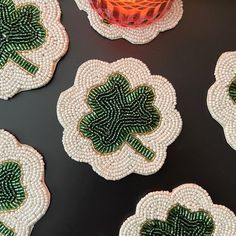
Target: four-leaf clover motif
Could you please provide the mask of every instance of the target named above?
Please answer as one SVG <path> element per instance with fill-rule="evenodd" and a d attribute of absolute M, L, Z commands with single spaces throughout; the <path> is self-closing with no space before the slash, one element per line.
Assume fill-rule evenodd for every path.
<path fill-rule="evenodd" d="M 163 221 L 156 219 L 145 222 L 141 229 L 140 235 L 143 236 L 212 236 L 214 229 L 214 223 L 213 219 L 209 213 L 202 211 L 193 212 L 184 207 L 180 205 L 177 205 L 170 209 L 168 216 L 166 221 Z"/>
<path fill-rule="evenodd" d="M 160 116 L 158 110 L 154 107 L 153 102 L 155 96 L 153 90 L 147 86 L 140 86 L 131 92 L 129 83 L 125 77 L 117 73 L 112 75 L 111 75 L 106 83 L 93 89 L 88 96 L 88 105 L 92 108 L 93 112 L 85 116 L 80 123 L 79 128 L 82 133 L 93 141 L 94 147 L 99 153 L 112 153 L 119 149 L 125 142 L 127 143 L 138 152 L 149 160 L 151 160 L 155 157 L 155 153 L 151 150 L 143 145 L 139 139 L 135 137 L 135 134 L 151 132 L 159 126 Z"/>
<path fill-rule="evenodd" d="M 18 8 L 17 9 L 13 1 L 14 0 L 0 0 L 0 69 L 4 67 L 9 60 L 13 61 L 26 71 L 34 75 L 36 74 L 39 68 L 20 54 L 20 52 L 37 48 L 42 45 L 45 41 L 46 36 L 46 32 L 45 28 L 41 25 L 40 20 L 40 11 L 37 6 L 31 5 L 24 5 Z"/>

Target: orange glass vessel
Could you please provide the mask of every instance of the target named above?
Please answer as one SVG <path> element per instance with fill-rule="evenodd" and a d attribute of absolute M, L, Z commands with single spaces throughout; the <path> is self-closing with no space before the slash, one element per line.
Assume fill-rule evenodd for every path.
<path fill-rule="evenodd" d="M 121 26 L 128 27 L 141 27 L 150 24 L 159 20 L 170 8 L 174 0 L 88 0 L 91 5 L 104 20 L 105 22 L 113 24 L 117 24 Z"/>

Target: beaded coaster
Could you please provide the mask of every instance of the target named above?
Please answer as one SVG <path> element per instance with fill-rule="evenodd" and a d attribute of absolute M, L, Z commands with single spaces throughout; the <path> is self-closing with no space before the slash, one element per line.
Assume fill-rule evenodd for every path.
<path fill-rule="evenodd" d="M 148 194 L 138 203 L 135 214 L 127 219 L 123 224 L 120 230 L 119 236 L 161 236 L 165 235 L 172 236 L 184 236 L 188 235 L 195 236 L 231 236 L 236 235 L 236 217 L 232 211 L 223 206 L 214 204 L 206 191 L 197 185 L 193 184 L 186 184 L 178 187 L 171 192 L 163 191 L 153 192 Z"/>
<path fill-rule="evenodd" d="M 29 90 L 41 87 L 47 84 L 52 78 L 56 65 L 60 58 L 66 53 L 68 46 L 68 38 L 64 28 L 60 22 L 61 11 L 57 0 L 0 0 L 0 86 L 0 99 L 7 99 L 22 91 Z"/>
<path fill-rule="evenodd" d="M 228 143 L 232 148 L 236 150 L 236 119 L 235 121 L 236 113 L 236 51 L 232 52 L 227 52 L 222 55 L 219 59 L 217 63 L 215 73 L 216 81 L 211 87 L 208 92 L 207 102 L 209 110 L 212 116 L 224 129 L 225 136 Z"/>
<path fill-rule="evenodd" d="M 183 4 L 182 0 L 175 0 L 171 8 L 165 16 L 164 16 L 157 22 L 147 26 L 138 28 L 130 28 L 118 26 L 119 25 L 105 23 L 104 21 L 91 6 L 88 0 L 75 0 L 80 10 L 84 10 L 88 13 L 88 17 L 91 25 L 98 33 L 107 38 L 113 40 L 123 38 L 129 41 L 134 44 L 144 44 L 149 42 L 153 40 L 160 33 L 171 29 L 175 27 L 178 23 L 182 17 L 183 13 Z"/>
<path fill-rule="evenodd" d="M 136 173 L 144 175 L 149 175 L 158 171 L 164 163 L 166 156 L 166 149 L 178 136 L 182 127 L 182 121 L 179 113 L 175 110 L 176 100 L 175 90 L 169 82 L 161 76 L 151 75 L 147 66 L 137 59 L 129 58 L 116 61 L 110 64 L 99 60 L 91 60 L 83 64 L 79 69 L 73 86 L 61 94 L 58 102 L 57 109 L 58 118 L 64 129 L 63 142 L 65 149 L 69 156 L 78 161 L 89 163 L 98 174 L 109 180 L 118 180 L 132 173 Z"/>
<path fill-rule="evenodd" d="M 0 130 L 0 206 L 0 235 L 5 236 L 25 236 L 30 235 L 34 225 L 46 212 L 50 202 L 50 195 L 44 181 L 44 164 L 42 156 L 30 146 L 20 144 L 13 135 L 3 130 Z"/>

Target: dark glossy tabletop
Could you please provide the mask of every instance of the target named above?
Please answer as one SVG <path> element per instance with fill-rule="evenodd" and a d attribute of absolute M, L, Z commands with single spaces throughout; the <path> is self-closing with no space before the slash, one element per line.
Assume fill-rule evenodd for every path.
<path fill-rule="evenodd" d="M 133 45 L 124 40 L 111 41 L 102 37 L 90 27 L 86 14 L 78 9 L 74 0 L 60 0 L 63 15 L 62 19 L 70 38 L 70 47 L 67 54 L 58 65 L 55 75 L 51 82 L 44 88 L 19 94 L 9 101 L 0 101 L 0 127 L 5 129 L 16 135 L 21 142 L 31 145 L 43 154 L 46 165 L 46 181 L 52 195 L 51 205 L 46 215 L 38 222 L 33 231 L 32 236 L 77 236 L 81 235 L 92 236 L 117 236 L 122 223 L 126 218 L 134 213 L 137 202 L 148 192 L 158 190 L 171 190 L 181 184 L 191 182 L 199 184 L 208 191 L 215 203 L 223 204 L 236 212 L 236 152 L 226 143 L 222 128 L 209 114 L 206 103 L 207 90 L 214 82 L 214 69 L 218 58 L 225 51 L 236 50 L 236 39 L 235 22 L 236 0 L 184 0 L 184 16 L 179 25 L 172 30 L 161 34 L 151 43 L 144 45 Z M 57 119 L 56 112 L 56 103 L 61 92 L 72 86 L 78 66 L 90 59 L 98 59 L 111 62 L 124 57 L 134 57 L 140 59 L 147 64 L 153 74 L 159 74 L 165 76 L 172 83 L 176 90 L 178 101 L 177 109 L 181 112 L 184 124 L 182 133 L 176 141 L 169 147 L 166 162 L 161 170 L 152 176 L 146 177 L 133 174 L 117 182 L 109 182 L 94 173 L 89 165 L 75 162 L 68 157 L 63 148 L 61 140 L 63 130 Z"/>

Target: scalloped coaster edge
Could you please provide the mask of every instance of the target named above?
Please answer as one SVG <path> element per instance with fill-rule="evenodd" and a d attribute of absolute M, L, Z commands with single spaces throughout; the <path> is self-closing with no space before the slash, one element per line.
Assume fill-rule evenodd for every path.
<path fill-rule="evenodd" d="M 173 28 L 178 24 L 183 15 L 183 4 L 182 0 L 175 0 L 171 8 L 164 17 L 163 17 L 157 22 L 150 25 L 138 28 L 131 28 L 123 27 L 112 24 L 106 24 L 90 5 L 88 0 L 75 0 L 80 10 L 87 12 L 89 21 L 91 25 L 98 33 L 107 38 L 113 40 L 121 38 L 125 39 L 130 42 L 134 44 L 143 44 L 147 43 L 151 41 L 158 36 L 160 32 L 164 32 Z"/>
<path fill-rule="evenodd" d="M 182 120 L 179 113 L 175 108 L 176 104 L 176 96 L 174 88 L 167 79 L 157 75 L 152 75 L 146 65 L 139 60 L 132 58 L 125 58 L 112 63 L 108 63 L 97 60 L 91 60 L 86 62 L 80 66 L 73 86 L 60 94 L 57 106 L 57 113 L 59 121 L 64 128 L 63 137 L 63 144 L 66 151 L 70 157 L 77 161 L 88 163 L 92 166 L 93 170 L 106 179 L 111 180 L 118 180 L 132 173 L 144 175 L 154 174 L 161 168 L 165 161 L 167 147 L 177 138 L 181 131 L 182 127 Z"/>

